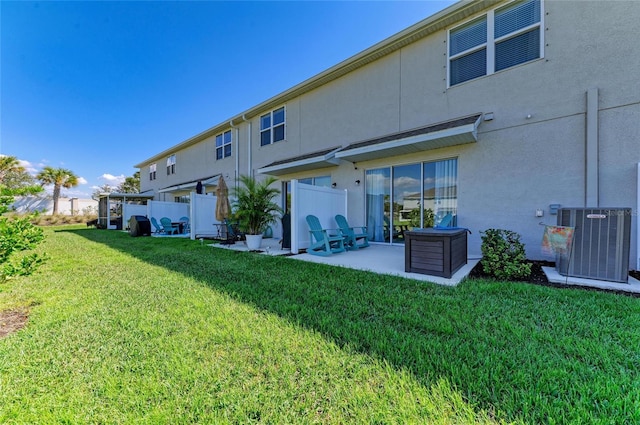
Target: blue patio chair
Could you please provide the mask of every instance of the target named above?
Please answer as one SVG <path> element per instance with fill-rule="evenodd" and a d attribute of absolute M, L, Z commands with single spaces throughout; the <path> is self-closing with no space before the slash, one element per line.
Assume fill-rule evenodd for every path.
<path fill-rule="evenodd" d="M 165 217 L 160 218 L 160 222 L 163 228 L 165 234 L 179 234 L 179 226 L 172 223 L 170 218 Z"/>
<path fill-rule="evenodd" d="M 190 222 L 189 217 L 185 216 L 184 216 L 177 220 L 183 224 L 183 233 L 190 233 Z"/>
<path fill-rule="evenodd" d="M 453 221 L 453 216 L 450 212 L 444 216 L 436 226 L 433 227 L 438 228 L 447 228 L 452 227 Z"/>
<path fill-rule="evenodd" d="M 350 227 L 346 218 L 342 215 L 336 215 L 335 219 L 339 229 L 344 238 L 344 245 L 347 250 L 356 250 L 360 248 L 364 248 L 369 246 L 367 228 L 363 226 L 357 227 Z"/>
<path fill-rule="evenodd" d="M 320 256 L 328 256 L 334 253 L 345 252 L 344 238 L 341 234 L 333 235 L 329 234 L 327 230 L 323 229 L 318 218 L 313 215 L 307 215 L 306 220 L 310 230 L 310 245 L 307 249 L 307 253 Z"/>
<path fill-rule="evenodd" d="M 151 217 L 151 219 L 150 220 L 153 225 L 155 229 L 155 233 L 159 234 L 164 233 L 164 229 L 162 227 L 157 221 L 155 217 Z"/>

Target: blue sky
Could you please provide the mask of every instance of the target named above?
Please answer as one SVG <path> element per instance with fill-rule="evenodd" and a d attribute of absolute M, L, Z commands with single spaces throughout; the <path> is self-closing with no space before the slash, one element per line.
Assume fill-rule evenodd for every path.
<path fill-rule="evenodd" d="M 46 165 L 70 169 L 81 178 L 81 186 L 63 192 L 67 196 L 90 197 L 95 187 L 107 184 L 114 185 L 137 170 L 132 166 L 309 78 L 450 5 L 453 1 L 322 1 L 273 2 L 161 1 L 118 2 L 76 1 L 0 1 L 0 154 L 16 156 L 34 173 Z"/>

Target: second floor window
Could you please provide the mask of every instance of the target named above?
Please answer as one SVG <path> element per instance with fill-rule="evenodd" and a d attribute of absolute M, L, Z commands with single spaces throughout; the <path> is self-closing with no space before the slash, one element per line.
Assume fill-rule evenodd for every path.
<path fill-rule="evenodd" d="M 226 157 L 231 157 L 231 149 L 232 135 L 231 130 L 222 133 L 217 135 L 215 139 L 216 145 L 216 160 L 222 159 Z"/>
<path fill-rule="evenodd" d="M 158 166 L 154 163 L 149 166 L 149 180 L 151 181 L 156 179 L 157 178 L 156 171 L 156 166 Z"/>
<path fill-rule="evenodd" d="M 175 174 L 176 161 L 176 157 L 175 155 L 171 155 L 167 160 L 167 175 Z"/>
<path fill-rule="evenodd" d="M 262 147 L 285 139 L 285 108 L 282 107 L 260 117 L 260 141 Z"/>
<path fill-rule="evenodd" d="M 541 0 L 519 0 L 493 10 L 482 16 L 451 30 L 449 34 L 449 86 L 451 86 L 486 75 L 542 57 L 542 38 L 541 31 L 542 23 Z"/>

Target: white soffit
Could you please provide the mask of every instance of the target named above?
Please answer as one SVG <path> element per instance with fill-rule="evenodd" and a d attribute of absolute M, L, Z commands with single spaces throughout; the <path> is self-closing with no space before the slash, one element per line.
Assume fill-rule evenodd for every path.
<path fill-rule="evenodd" d="M 341 148 L 333 148 L 329 150 L 310 154 L 275 162 L 268 165 L 257 170 L 261 174 L 277 176 L 322 168 L 339 165 L 340 160 L 335 158 L 335 153 Z"/>
<path fill-rule="evenodd" d="M 399 133 L 363 142 L 355 143 L 335 153 L 336 158 L 342 159 L 352 162 L 357 162 L 407 154 L 463 144 L 477 142 L 477 130 L 482 118 L 482 114 L 476 114 L 470 116 Z"/>
<path fill-rule="evenodd" d="M 195 189 L 197 185 L 197 181 L 196 181 L 186 183 L 172 186 L 158 190 L 159 193 L 164 193 L 178 191 L 186 190 L 191 188 Z M 213 186 L 217 185 L 220 175 L 219 175 L 200 181 L 205 186 Z"/>

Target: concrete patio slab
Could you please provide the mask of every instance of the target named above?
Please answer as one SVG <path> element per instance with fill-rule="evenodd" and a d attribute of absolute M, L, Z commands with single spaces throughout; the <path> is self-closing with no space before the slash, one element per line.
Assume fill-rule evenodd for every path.
<path fill-rule="evenodd" d="M 289 259 L 312 262 L 373 272 L 383 274 L 392 275 L 450 286 L 456 286 L 467 276 L 480 259 L 469 259 L 466 265 L 461 268 L 450 278 L 446 278 L 416 273 L 404 273 L 404 246 L 393 246 L 378 244 L 372 244 L 367 248 L 335 254 L 325 257 L 317 256 L 305 253 L 294 255 L 288 249 L 282 250 L 278 239 L 273 239 L 264 239 L 260 254 L 267 255 L 289 255 Z M 247 251 L 246 243 L 242 242 L 237 242 L 231 245 L 209 244 L 215 248 L 239 251 Z"/>
<path fill-rule="evenodd" d="M 289 249 L 281 249 L 280 240 L 275 238 L 263 239 L 260 255 L 288 255 L 291 260 L 305 261 L 374 272 L 377 273 L 397 276 L 449 286 L 456 286 L 467 276 L 480 260 L 480 258 L 469 258 L 466 265 L 461 268 L 449 279 L 436 276 L 404 272 L 404 246 L 393 246 L 378 244 L 372 244 L 367 248 L 335 254 L 325 257 L 317 256 L 305 253 L 292 256 Z M 589 279 L 562 276 L 552 267 L 542 267 L 550 283 L 563 284 L 640 294 L 640 281 L 630 276 L 627 284 Z M 237 242 L 231 245 L 225 245 L 217 243 L 208 245 L 218 249 L 224 249 L 238 251 L 248 251 L 245 242 Z"/>
<path fill-rule="evenodd" d="M 554 267 L 542 267 L 543 270 L 548 280 L 552 283 L 570 285 L 594 288 L 605 290 L 612 290 L 638 294 L 640 294 L 640 281 L 630 276 L 629 277 L 628 283 L 622 283 L 574 277 L 569 277 L 561 275 Z"/>
<path fill-rule="evenodd" d="M 403 246 L 394 246 L 373 244 L 366 248 L 355 251 L 349 251 L 332 255 L 325 257 L 317 256 L 305 253 L 289 257 L 294 260 L 299 260 L 374 272 L 382 274 L 392 275 L 450 286 L 458 285 L 468 275 L 480 259 L 471 259 L 450 278 L 445 278 L 436 276 L 405 272 L 405 251 Z"/>

